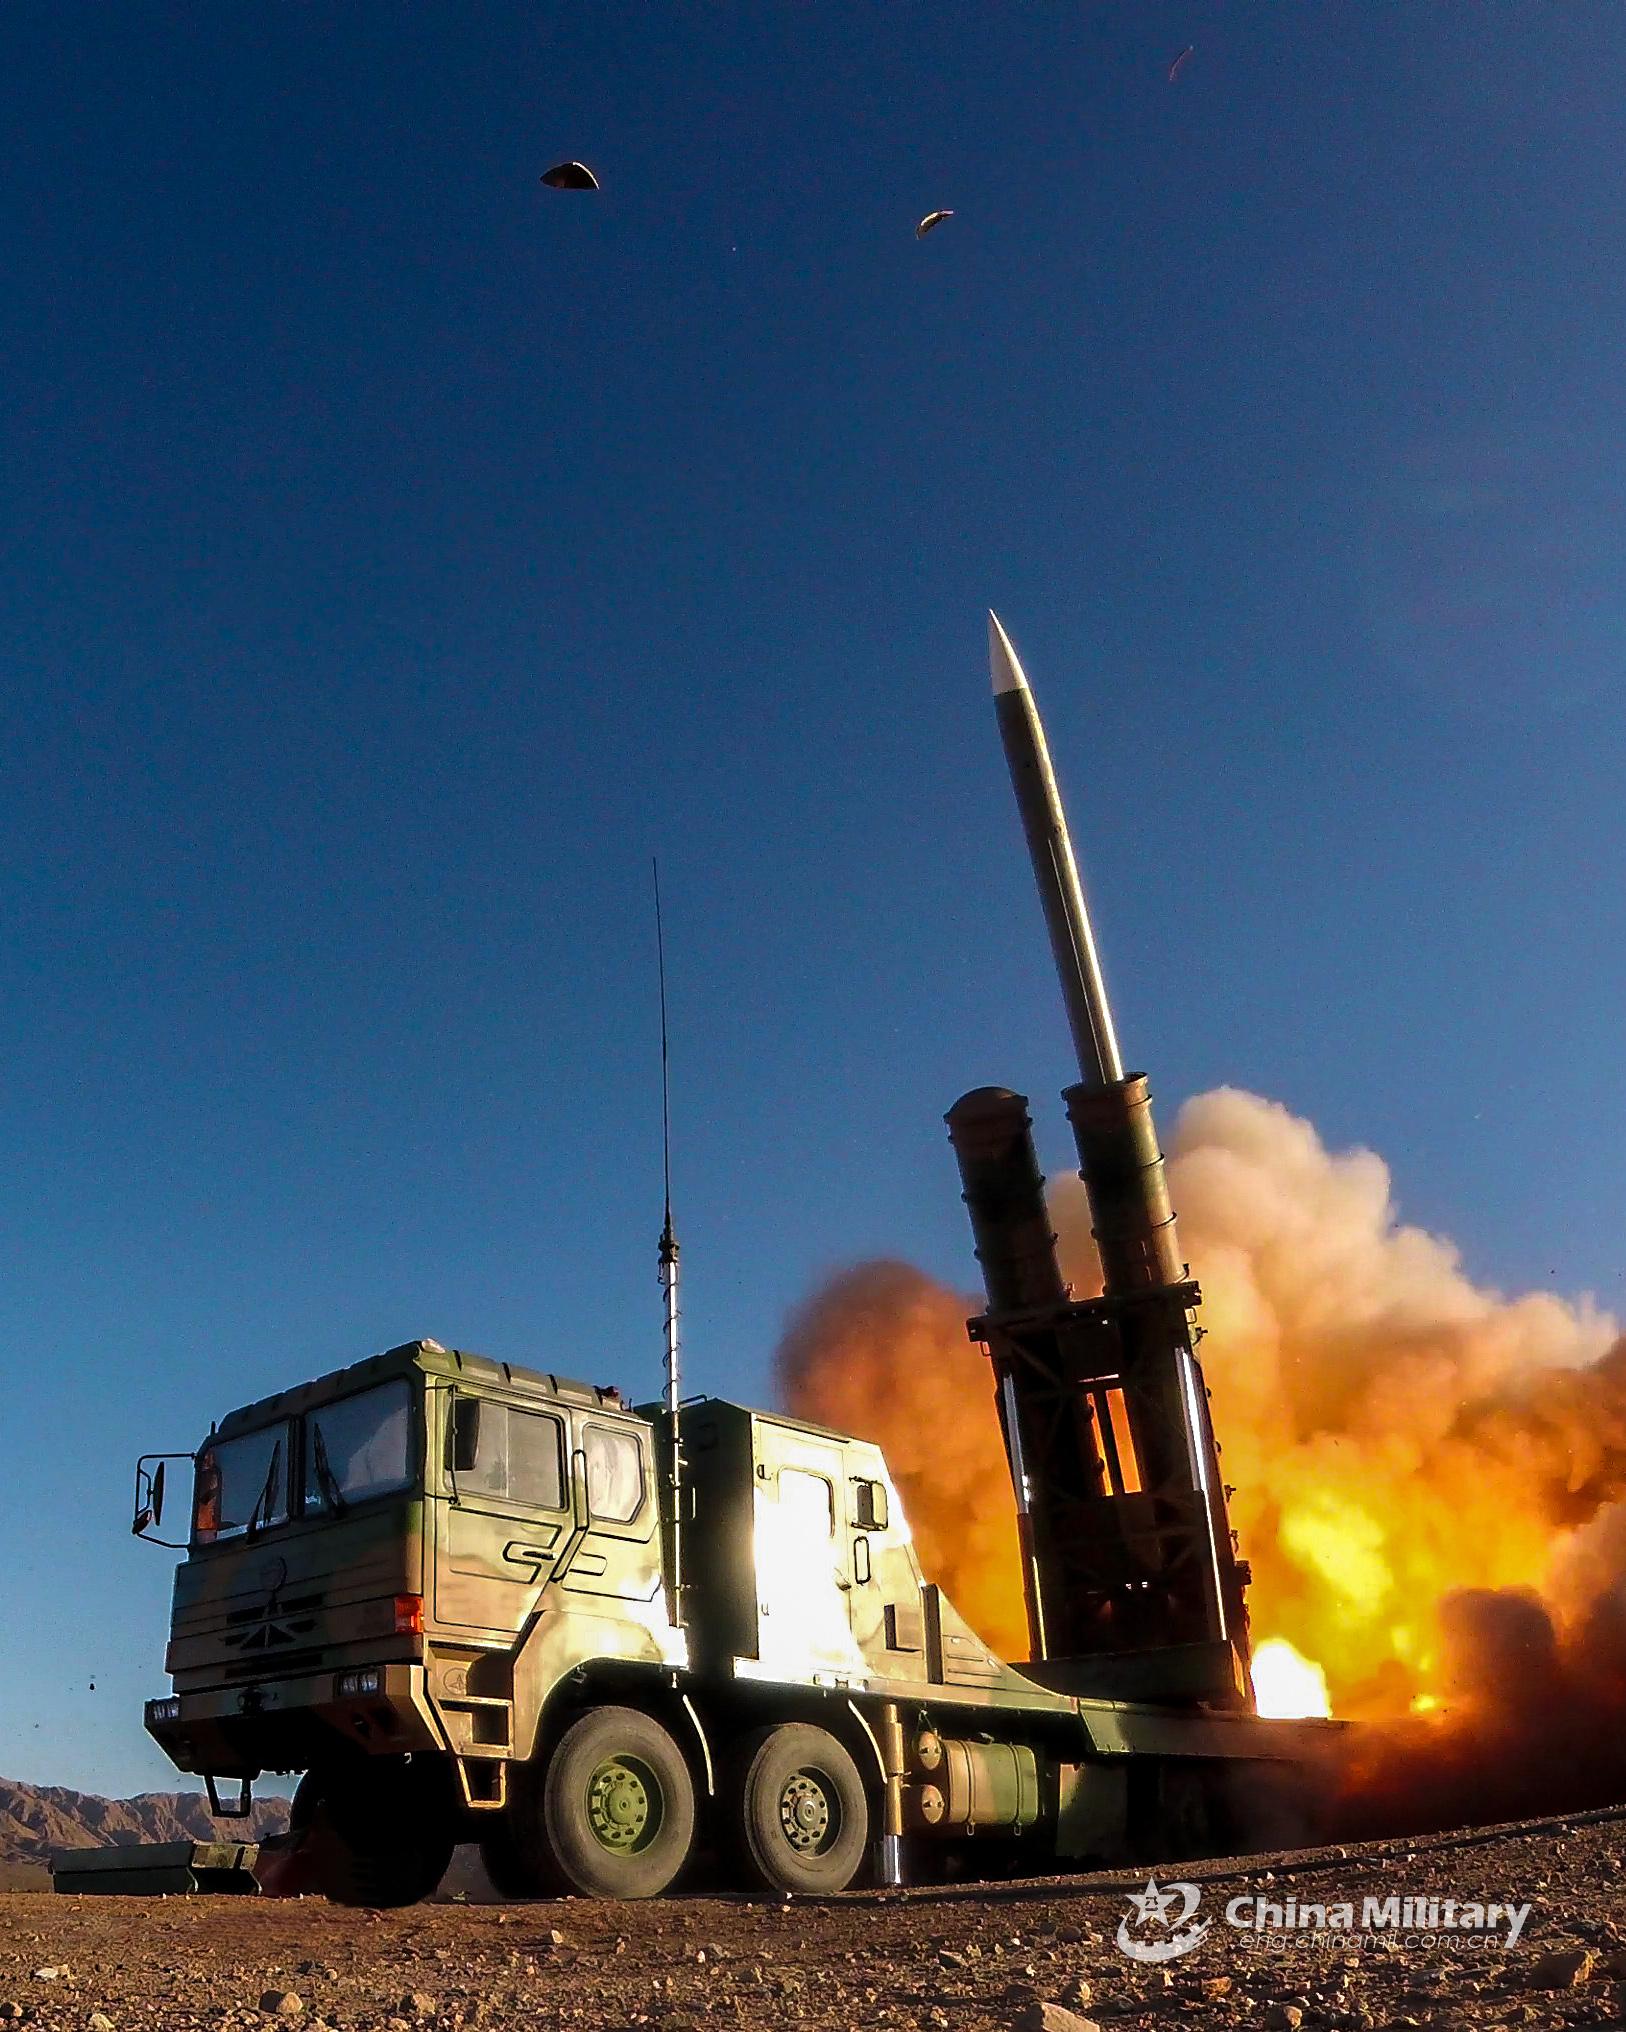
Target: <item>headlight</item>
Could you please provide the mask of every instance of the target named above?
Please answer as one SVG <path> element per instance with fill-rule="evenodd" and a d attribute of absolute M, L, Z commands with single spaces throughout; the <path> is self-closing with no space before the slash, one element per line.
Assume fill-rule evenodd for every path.
<path fill-rule="evenodd" d="M 382 1675 L 380 1668 L 375 1667 L 341 1673 L 336 1678 L 336 1693 L 341 1699 L 365 1695 L 376 1695 L 381 1691 Z"/>
<path fill-rule="evenodd" d="M 181 1701 L 177 1696 L 150 1701 L 146 1705 L 146 1716 L 148 1724 L 169 1724 L 179 1720 L 181 1713 Z"/>

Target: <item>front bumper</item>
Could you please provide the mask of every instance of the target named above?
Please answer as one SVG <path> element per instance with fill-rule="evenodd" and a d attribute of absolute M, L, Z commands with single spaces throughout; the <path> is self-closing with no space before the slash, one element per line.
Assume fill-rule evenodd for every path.
<path fill-rule="evenodd" d="M 187 1692 L 146 1704 L 146 1729 L 180 1771 L 253 1778 L 264 1770 L 305 1770 L 331 1756 L 340 1744 L 372 1754 L 398 1754 L 447 1748 L 446 1740 L 428 1696 L 424 1664 L 414 1661 L 382 1664 L 362 1670 L 377 1674 L 377 1691 L 339 1693 L 340 1680 L 355 1683 L 357 1667 Z"/>

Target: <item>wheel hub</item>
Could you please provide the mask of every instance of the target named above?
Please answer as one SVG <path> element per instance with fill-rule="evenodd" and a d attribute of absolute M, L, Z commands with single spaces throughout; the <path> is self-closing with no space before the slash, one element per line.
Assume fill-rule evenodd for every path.
<path fill-rule="evenodd" d="M 647 1768 L 628 1757 L 609 1757 L 590 1776 L 587 1791 L 587 1815 L 589 1827 L 600 1844 L 615 1853 L 629 1853 L 644 1848 L 658 1830 L 661 1818 L 659 1785 Z"/>
<path fill-rule="evenodd" d="M 807 1770 L 794 1773 L 784 1786 L 779 1804 L 780 1819 L 787 1840 L 800 1853 L 817 1853 L 827 1846 L 832 1832 L 831 1800 L 818 1774 Z"/>

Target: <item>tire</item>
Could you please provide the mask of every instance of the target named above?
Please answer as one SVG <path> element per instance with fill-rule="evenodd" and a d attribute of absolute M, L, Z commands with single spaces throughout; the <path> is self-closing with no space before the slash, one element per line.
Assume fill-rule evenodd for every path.
<path fill-rule="evenodd" d="M 567 1894 L 573 1887 L 554 1862 L 542 1825 L 541 1787 L 542 1771 L 535 1762 L 510 1767 L 507 1803 L 499 1814 L 484 1817 L 479 1843 L 483 1865 L 494 1889 L 506 1900 L 533 1900 Z"/>
<path fill-rule="evenodd" d="M 505 1824 L 480 1838 L 479 1847 L 483 1866 L 494 1890 L 503 1898 L 511 1900 L 527 1900 L 547 1896 L 555 1887 L 552 1879 L 538 1872 L 523 1854 L 510 1826 Z"/>
<path fill-rule="evenodd" d="M 300 1852 L 308 1859 L 317 1889 L 335 1904 L 383 1909 L 412 1905 L 436 1890 L 451 1860 L 454 1836 L 444 1771 L 420 1760 L 369 1759 L 307 1772 L 296 1791 L 291 1813 L 292 1828 L 306 1837 Z"/>
<path fill-rule="evenodd" d="M 855 1761 L 833 1735 L 811 1725 L 785 1724 L 763 1731 L 745 1743 L 730 1788 L 740 1860 L 752 1882 L 768 1889 L 808 1893 L 834 1893 L 849 1887 L 861 1869 L 868 1853 L 870 1820 L 869 1799 Z"/>
<path fill-rule="evenodd" d="M 610 1706 L 587 1711 L 568 1727 L 549 1755 L 535 1799 L 527 1798 L 514 1820 L 515 1847 L 521 1862 L 537 1883 L 599 1898 L 639 1899 L 657 1896 L 671 1884 L 689 1857 L 695 1830 L 695 1789 L 687 1763 L 671 1735 L 649 1715 L 630 1707 Z"/>

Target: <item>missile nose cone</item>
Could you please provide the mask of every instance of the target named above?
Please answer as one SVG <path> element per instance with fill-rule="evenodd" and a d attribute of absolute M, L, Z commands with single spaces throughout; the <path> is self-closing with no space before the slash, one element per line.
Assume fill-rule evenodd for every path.
<path fill-rule="evenodd" d="M 992 686 L 995 695 L 1029 689 L 1019 660 L 996 614 L 989 610 L 989 645 Z"/>

